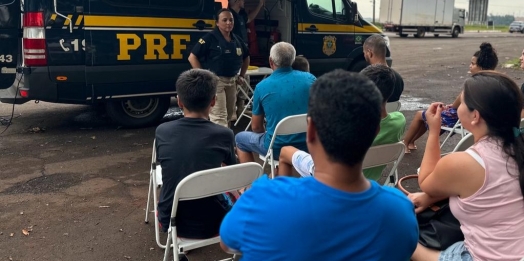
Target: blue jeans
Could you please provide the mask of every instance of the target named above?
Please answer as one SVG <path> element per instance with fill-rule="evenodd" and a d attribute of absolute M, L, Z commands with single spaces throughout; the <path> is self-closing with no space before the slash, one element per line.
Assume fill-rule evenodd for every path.
<path fill-rule="evenodd" d="M 237 148 L 245 152 L 254 152 L 260 155 L 264 156 L 268 153 L 268 148 L 265 148 L 264 143 L 266 133 L 257 133 L 246 131 L 244 131 L 239 133 L 235 136 L 235 140 Z"/>
<path fill-rule="evenodd" d="M 447 249 L 441 252 L 440 251 L 439 261 L 473 261 L 473 259 L 471 255 L 466 248 L 463 241 L 460 241 L 447 248 Z"/>

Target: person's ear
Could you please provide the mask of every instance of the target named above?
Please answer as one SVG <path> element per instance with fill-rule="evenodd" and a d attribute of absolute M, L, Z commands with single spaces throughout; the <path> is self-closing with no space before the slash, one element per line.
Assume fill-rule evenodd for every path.
<path fill-rule="evenodd" d="M 311 119 L 311 117 L 307 117 L 307 126 L 306 137 L 306 141 L 307 143 L 311 143 L 315 142 L 317 136 L 316 129 L 314 122 Z"/>
<path fill-rule="evenodd" d="M 471 122 L 471 125 L 478 125 L 480 122 L 481 116 L 480 118 L 480 113 L 476 110 L 475 110 L 471 113 L 473 113 L 473 118 Z"/>
<path fill-rule="evenodd" d="M 212 98 L 211 102 L 210 103 L 210 107 L 214 107 L 216 103 L 216 97 L 217 99 L 216 93 Z"/>
<path fill-rule="evenodd" d="M 178 98 L 177 101 L 178 106 L 181 110 L 182 108 L 183 110 L 184 106 L 180 98 Z"/>

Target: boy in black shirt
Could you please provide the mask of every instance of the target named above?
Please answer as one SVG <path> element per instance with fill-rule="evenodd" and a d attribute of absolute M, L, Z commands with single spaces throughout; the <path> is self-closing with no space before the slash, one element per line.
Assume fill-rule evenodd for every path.
<path fill-rule="evenodd" d="M 215 106 L 217 83 L 217 77 L 210 71 L 199 69 L 192 69 L 181 74 L 176 83 L 179 107 L 183 109 L 185 117 L 178 120 L 161 124 L 156 130 L 156 141 L 157 159 L 160 163 L 162 168 L 162 179 L 163 183 L 158 204 L 158 217 L 162 232 L 166 232 L 169 227 L 171 211 L 176 187 L 182 179 L 191 174 L 198 171 L 219 167 L 223 164 L 232 165 L 237 163 L 234 151 L 234 135 L 232 130 L 214 123 L 208 120 L 211 107 Z M 202 239 L 217 236 L 222 219 L 232 206 L 225 196 L 220 195 L 201 199 L 188 201 L 181 201 L 178 206 L 176 219 L 178 236 L 184 238 Z"/>

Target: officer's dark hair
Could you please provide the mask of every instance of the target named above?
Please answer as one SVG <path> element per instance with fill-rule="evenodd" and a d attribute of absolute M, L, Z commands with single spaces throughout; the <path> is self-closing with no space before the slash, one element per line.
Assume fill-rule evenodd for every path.
<path fill-rule="evenodd" d="M 303 71 L 305 72 L 309 72 L 309 63 L 307 59 L 303 56 L 297 56 L 296 55 L 295 60 L 292 65 L 292 68 L 295 70 Z"/>
<path fill-rule="evenodd" d="M 340 69 L 321 75 L 313 84 L 310 91 L 308 115 L 315 126 L 319 139 L 330 161 L 352 166 L 362 162 L 377 133 L 381 118 L 381 108 L 382 96 L 373 82 L 363 75 Z"/>
<path fill-rule="evenodd" d="M 216 94 L 218 80 L 215 74 L 207 70 L 199 69 L 192 69 L 182 73 L 178 78 L 176 82 L 176 88 L 178 96 L 183 105 L 187 110 L 197 112 L 203 111 L 209 107 L 212 99 Z"/>
<path fill-rule="evenodd" d="M 490 43 L 485 42 L 480 45 L 480 50 L 476 51 L 473 56 L 477 58 L 477 61 L 476 63 L 478 67 L 479 67 L 483 70 L 493 70 L 497 67 L 498 63 L 498 57 L 496 51 L 492 46 Z"/>
<path fill-rule="evenodd" d="M 383 98 L 382 103 L 386 103 L 393 93 L 395 84 L 395 76 L 392 69 L 386 65 L 380 64 L 376 64 L 368 66 L 359 73 L 366 76 L 373 81 L 379 90 Z"/>
<path fill-rule="evenodd" d="M 230 10 L 227 8 L 223 8 L 219 10 L 218 11 L 215 18 L 216 22 L 220 21 L 219 20 L 219 15 L 224 12 L 228 12 L 232 14 L 231 10 Z M 188 1 L 195 1 L 193 0 L 185 0 Z"/>
<path fill-rule="evenodd" d="M 373 54 L 380 57 L 386 57 L 387 49 L 387 44 L 385 40 L 381 35 L 377 34 L 372 35 L 366 39 L 363 45 L 364 48 L 372 50 Z"/>

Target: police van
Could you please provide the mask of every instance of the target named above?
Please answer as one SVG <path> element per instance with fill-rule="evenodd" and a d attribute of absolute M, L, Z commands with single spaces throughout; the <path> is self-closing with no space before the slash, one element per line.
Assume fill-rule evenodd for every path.
<path fill-rule="evenodd" d="M 0 98 L 2 102 L 19 104 L 32 100 L 73 104 L 105 104 L 109 116 L 120 125 L 131 127 L 145 126 L 159 121 L 170 107 L 170 97 L 176 95 L 175 82 L 178 75 L 191 67 L 187 59 L 192 48 L 199 38 L 215 28 L 215 13 L 223 5 L 213 0 L 0 0 L 0 89 L 7 89 L 7 94 Z M 336 68 L 358 71 L 366 66 L 362 49 L 363 42 L 370 34 L 382 34 L 381 30 L 361 17 L 357 9 L 357 3 L 348 0 L 267 0 L 263 11 L 259 13 L 252 28 L 257 35 L 256 49 L 252 49 L 252 65 L 267 66 L 268 55 L 271 44 L 276 41 L 291 42 L 296 48 L 298 55 L 304 55 L 309 60 L 311 72 L 318 76 Z M 259 0 L 247 0 L 246 7 L 250 4 L 257 4 Z M 390 57 L 388 49 L 388 62 L 392 63 Z"/>

